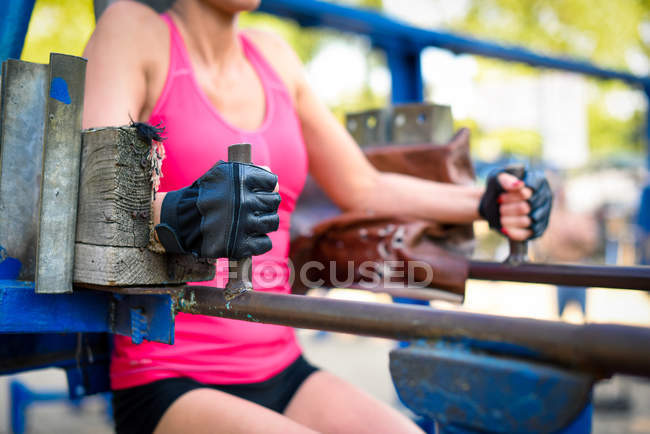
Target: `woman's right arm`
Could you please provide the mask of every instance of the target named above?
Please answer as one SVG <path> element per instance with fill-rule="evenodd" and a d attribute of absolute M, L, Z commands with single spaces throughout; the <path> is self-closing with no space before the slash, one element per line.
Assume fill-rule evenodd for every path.
<path fill-rule="evenodd" d="M 118 126 L 128 124 L 130 119 L 139 120 L 147 101 L 148 81 L 156 47 L 150 26 L 160 20 L 152 9 L 134 2 L 125 1 L 112 4 L 101 16 L 83 54 L 88 60 L 86 75 L 83 128 L 110 126 Z M 155 47 L 148 47 L 152 42 Z"/>
<path fill-rule="evenodd" d="M 84 51 L 84 55 L 88 60 L 86 75 L 83 121 L 83 128 L 126 125 L 133 121 L 146 121 L 143 116 L 149 116 L 145 112 L 151 104 L 153 83 L 160 81 L 160 77 L 155 74 L 166 74 L 165 64 L 161 66 L 168 52 L 164 42 L 168 39 L 159 35 L 166 31 L 164 24 L 152 9 L 139 3 L 128 1 L 121 1 L 111 5 L 102 15 Z M 159 224 L 161 204 L 165 194 L 157 194 L 153 209 L 154 224 Z"/>
<path fill-rule="evenodd" d="M 235 195 L 228 188 L 233 185 L 232 181 L 224 182 L 232 173 L 226 162 L 214 166 L 193 185 L 175 192 L 157 194 L 152 209 L 152 216 L 157 235 L 167 251 L 192 251 L 204 257 L 231 257 L 236 258 L 262 254 L 271 249 L 271 242 L 266 233 L 277 230 L 279 220 L 277 214 L 280 197 L 277 191 L 277 177 L 263 169 L 251 166 L 239 167 L 239 178 L 245 190 L 237 213 L 219 199 Z M 134 2 L 125 1 L 115 3 L 104 12 L 83 54 L 88 58 L 83 128 L 128 125 L 132 120 L 146 122 L 162 89 L 168 71 L 169 37 L 166 25 L 151 8 Z M 189 212 L 179 213 L 179 202 L 191 199 L 196 201 Z M 183 230 L 189 226 L 200 227 L 200 235 L 187 237 Z M 238 229 L 227 238 L 218 236 L 229 232 L 225 229 L 234 224 Z M 171 199 L 162 206 L 165 198 Z"/>

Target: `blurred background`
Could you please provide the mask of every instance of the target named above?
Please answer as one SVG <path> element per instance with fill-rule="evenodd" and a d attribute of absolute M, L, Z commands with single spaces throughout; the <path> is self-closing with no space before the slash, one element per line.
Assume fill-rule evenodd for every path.
<path fill-rule="evenodd" d="M 530 161 L 545 168 L 558 198 L 548 233 L 531 248 L 534 259 L 542 261 L 627 265 L 643 263 L 644 250 L 636 223 L 642 190 L 647 181 L 645 128 L 647 103 L 644 91 L 613 80 L 603 81 L 572 73 L 551 71 L 428 47 L 421 55 L 425 101 L 451 106 L 456 126 L 472 130 L 471 149 L 480 179 L 493 167 L 514 160 Z M 499 43 L 520 45 L 537 52 L 586 60 L 600 66 L 647 76 L 650 72 L 650 1 L 564 0 L 560 1 L 470 0 L 341 0 L 336 3 L 373 9 L 416 26 L 461 33 Z M 363 37 L 316 28 L 302 28 L 292 21 L 261 13 L 243 14 L 240 25 L 269 29 L 285 37 L 303 61 L 312 87 L 343 123 L 345 114 L 390 105 L 391 77 L 384 54 Z M 434 301 L 435 307 L 576 322 L 614 322 L 650 327 L 650 300 L 645 292 L 588 288 L 584 291 L 541 285 L 470 281 L 463 307 Z M 387 373 L 387 352 L 395 343 L 388 341 L 306 331 L 299 331 L 308 357 L 354 382 L 393 405 L 399 406 Z M 50 51 L 80 55 L 95 25 L 93 0 L 36 0 L 21 59 L 47 64 Z M 594 432 L 650 432 L 650 388 L 644 380 L 618 377 L 596 388 Z M 28 432 L 111 432 L 102 398 L 93 398 L 74 409 L 61 402 L 28 409 Z M 507 254 L 507 243 L 483 224 L 474 225 L 479 242 L 476 257 L 503 259 Z M 24 384 L 64 390 L 65 374 L 49 370 L 15 376 Z M 0 390 L 0 432 L 8 429 L 8 377 L 1 377 Z M 358 291 L 333 290 L 327 296 L 389 302 L 389 297 Z"/>

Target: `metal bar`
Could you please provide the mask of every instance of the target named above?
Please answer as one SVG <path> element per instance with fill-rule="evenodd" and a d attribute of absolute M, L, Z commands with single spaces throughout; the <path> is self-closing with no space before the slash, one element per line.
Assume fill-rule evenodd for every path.
<path fill-rule="evenodd" d="M 428 46 L 434 46 L 450 50 L 455 53 L 464 53 L 525 63 L 533 66 L 575 72 L 604 79 L 618 79 L 634 85 L 641 85 L 648 81 L 648 77 L 637 76 L 630 73 L 602 68 L 585 61 L 559 57 L 545 56 L 518 46 L 507 46 L 467 36 L 446 32 L 417 28 L 367 9 L 354 8 L 317 0 L 303 0 L 298 2 L 293 0 L 262 0 L 259 11 L 291 18 L 306 26 L 325 26 L 340 30 L 369 36 L 374 43 L 380 46 L 392 44 L 404 47 L 410 46 L 418 50 Z"/>
<path fill-rule="evenodd" d="M 457 294 L 451 293 L 447 291 L 429 288 L 415 288 L 396 286 L 367 286 L 357 283 L 353 283 L 350 285 L 346 285 L 345 289 L 367 291 L 386 294 L 392 297 L 404 298 L 408 298 L 416 300 L 428 301 L 435 300 L 446 301 L 450 303 L 463 304 L 464 296 Z"/>
<path fill-rule="evenodd" d="M 252 257 L 238 259 L 228 258 L 229 278 L 226 288 L 227 293 L 229 297 L 236 297 L 244 291 L 252 290 L 251 276 L 252 266 Z M 228 162 L 252 163 L 252 155 L 251 144 L 245 143 L 231 145 L 228 148 Z"/>
<path fill-rule="evenodd" d="M 517 265 L 527 261 L 528 259 L 528 240 L 519 241 L 508 238 L 509 246 L 509 255 L 504 262 L 511 265 Z M 525 172 L 525 166 L 521 164 L 514 164 L 508 166 L 506 170 L 520 180 L 524 178 Z"/>
<path fill-rule="evenodd" d="M 43 173 L 41 181 L 41 200 L 37 250 L 36 277 L 36 291 L 43 293 L 63 293 L 72 292 L 72 287 L 80 165 L 81 159 L 81 125 L 84 91 L 86 60 L 79 57 L 52 53 L 50 58 L 49 94 L 47 100 L 47 117 L 45 121 L 45 139 L 43 147 Z"/>
<path fill-rule="evenodd" d="M 38 214 L 40 198 L 39 186 L 42 169 L 43 126 L 45 121 L 48 69 L 47 65 L 33 63 L 10 59 L 2 64 L 2 84 L 0 98 L 0 245 L 6 248 L 8 255 L 19 260 L 22 265 L 19 278 L 23 280 L 34 280 L 36 259 L 36 242 L 38 230 Z"/>
<path fill-rule="evenodd" d="M 650 267 L 639 266 L 635 267 L 611 266 L 570 265 L 560 264 L 544 264 L 522 263 L 518 265 L 484 261 L 470 261 L 469 268 L 469 277 L 476 279 L 509 281 L 587 287 L 598 287 L 623 289 L 650 290 Z"/>
<path fill-rule="evenodd" d="M 650 328 L 633 327 L 609 324 L 574 325 L 558 322 L 496 316 L 456 311 L 444 311 L 424 307 L 358 302 L 332 299 L 249 291 L 232 300 L 227 300 L 222 289 L 209 287 L 191 286 L 179 293 L 176 308 L 178 312 L 207 315 L 249 321 L 397 339 L 446 338 L 470 340 L 488 351 L 505 352 L 594 371 L 599 374 L 623 373 L 650 376 Z"/>
<path fill-rule="evenodd" d="M 405 50 L 401 48 L 390 46 L 385 48 L 387 61 L 391 74 L 391 100 L 394 104 L 398 103 L 419 102 L 423 101 L 423 85 L 420 56 L 421 50 Z"/>

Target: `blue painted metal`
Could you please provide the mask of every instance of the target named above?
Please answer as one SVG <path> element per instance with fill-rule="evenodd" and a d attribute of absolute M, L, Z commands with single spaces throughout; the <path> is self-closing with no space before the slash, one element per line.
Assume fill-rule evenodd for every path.
<path fill-rule="evenodd" d="M 0 281 L 0 333 L 75 332 L 107 332 L 111 330 L 110 323 L 111 294 L 80 291 L 65 295 L 51 294 L 35 294 L 34 289 L 34 283 L 11 280 Z"/>
<path fill-rule="evenodd" d="M 52 98 L 67 105 L 71 103 L 71 99 L 68 87 L 66 80 L 60 77 L 55 77 L 51 79 L 50 90 L 50 98 Z"/>
<path fill-rule="evenodd" d="M 0 246 L 0 280 L 12 280 L 17 279 L 20 272 L 21 267 L 21 263 L 18 259 L 14 258 L 8 256 L 6 249 L 2 246 Z"/>
<path fill-rule="evenodd" d="M 82 367 L 98 364 L 108 364 L 110 352 L 109 334 L 104 333 L 22 333 L 20 334 L 0 334 L 0 375 L 5 375 L 23 371 L 53 366 L 66 369 Z"/>
<path fill-rule="evenodd" d="M 82 396 L 75 397 L 70 395 L 67 390 L 45 389 L 34 390 L 15 378 L 10 383 L 9 389 L 10 411 L 10 424 L 13 434 L 23 434 L 26 430 L 26 418 L 29 407 L 36 403 L 59 402 L 69 405 L 78 410 L 83 404 Z M 102 393 L 106 403 L 106 410 L 109 421 L 112 417 L 111 398 L 111 393 Z"/>
<path fill-rule="evenodd" d="M 174 334 L 174 316 L 172 297 L 167 294 L 137 295 L 121 295 L 92 291 L 78 290 L 71 294 L 35 294 L 33 283 L 13 280 L 1 280 L 0 285 L 0 333 L 27 333 L 112 332 L 129 336 L 135 331 L 138 340 L 144 339 L 172 344 Z M 134 330 L 133 324 L 138 325 Z"/>
<path fill-rule="evenodd" d="M 637 226 L 636 241 L 638 256 L 638 263 L 647 265 L 650 264 L 650 179 L 648 179 L 646 184 L 642 191 L 637 217 Z M 650 84 L 645 82 L 644 90 L 648 104 L 648 108 L 646 114 L 645 132 L 646 146 L 650 149 Z M 646 167 L 650 168 L 650 151 L 646 155 Z"/>
<path fill-rule="evenodd" d="M 542 55 L 518 46 L 511 46 L 489 42 L 479 39 L 454 33 L 418 28 L 367 9 L 354 8 L 316 0 L 302 0 L 298 2 L 291 0 L 263 0 L 258 10 L 293 19 L 304 26 L 323 26 L 368 36 L 374 44 L 380 47 L 396 46 L 403 50 L 415 52 L 431 46 L 438 47 L 457 53 L 467 53 L 509 61 L 521 62 L 533 66 L 574 72 L 603 79 L 618 79 L 633 85 L 643 86 L 650 82 L 648 77 L 639 76 L 626 72 L 602 68 L 585 61 L 568 58 Z"/>
<path fill-rule="evenodd" d="M 637 255 L 641 264 L 650 264 L 650 182 L 642 190 L 637 219 L 636 237 Z"/>
<path fill-rule="evenodd" d="M 133 344 L 141 344 L 144 338 L 147 334 L 147 320 L 143 309 L 139 307 L 130 307 L 131 331 L 131 336 Z"/>
<path fill-rule="evenodd" d="M 403 103 L 418 102 L 423 101 L 423 83 L 419 50 L 405 50 L 398 47 L 389 46 L 385 49 L 388 66 L 391 72 L 392 84 L 391 100 L 393 104 Z"/>
<path fill-rule="evenodd" d="M 21 54 L 29 23 L 35 2 L 35 0 L 4 0 L 0 2 L 0 62 L 10 58 L 19 59 Z"/>
<path fill-rule="evenodd" d="M 17 380 L 10 381 L 10 402 L 11 408 L 10 412 L 11 422 L 11 426 L 13 434 L 24 434 L 26 426 L 25 414 L 28 407 L 36 402 L 61 401 L 65 400 L 75 406 L 79 404 L 78 400 L 68 401 L 68 393 L 57 390 L 43 390 L 35 391 Z"/>
<path fill-rule="evenodd" d="M 80 399 L 86 396 L 110 391 L 109 369 L 110 361 L 110 347 L 104 358 L 100 362 L 92 358 L 92 363 L 78 364 L 74 366 L 69 366 L 65 369 L 68 383 L 67 396 L 71 399 Z"/>
<path fill-rule="evenodd" d="M 123 295 L 115 294 L 115 313 L 113 323 L 113 332 L 132 337 L 133 343 L 140 344 L 143 339 L 170 344 L 174 343 L 174 317 L 173 300 L 169 294 Z"/>
<path fill-rule="evenodd" d="M 390 357 L 391 374 L 399 396 L 406 405 L 417 414 L 436 420 L 445 432 L 555 432 L 567 426 L 579 417 L 589 402 L 594 378 L 587 374 L 532 361 L 523 361 L 504 355 L 496 355 L 474 350 L 463 343 L 454 343 L 440 341 L 435 344 L 417 343 L 409 347 L 392 351 Z"/>

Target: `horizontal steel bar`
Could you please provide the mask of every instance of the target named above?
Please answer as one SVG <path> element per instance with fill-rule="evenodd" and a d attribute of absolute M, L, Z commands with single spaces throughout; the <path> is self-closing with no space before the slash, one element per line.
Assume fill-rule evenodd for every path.
<path fill-rule="evenodd" d="M 647 85 L 648 77 L 635 75 L 628 72 L 599 67 L 585 60 L 557 56 L 553 57 L 538 53 L 519 46 L 500 44 L 464 35 L 415 27 L 370 10 L 350 7 L 317 0 L 303 0 L 299 2 L 292 0 L 263 0 L 258 11 L 270 13 L 294 19 L 304 26 L 325 26 L 348 32 L 366 35 L 378 46 L 396 45 L 404 51 L 418 51 L 428 46 L 434 46 L 449 50 L 455 53 L 464 53 L 510 61 L 522 62 L 534 66 L 580 73 L 604 79 L 618 79 L 633 85 Z"/>
<path fill-rule="evenodd" d="M 650 328 L 605 324 L 576 325 L 557 322 L 432 309 L 427 307 L 371 303 L 251 291 L 246 292 L 231 300 L 227 300 L 222 289 L 209 287 L 192 286 L 185 288 L 176 295 L 176 308 L 178 312 L 207 315 L 233 319 L 396 339 L 453 338 L 469 340 L 485 349 L 530 357 L 589 370 L 597 374 L 608 375 L 616 372 L 650 377 Z"/>
<path fill-rule="evenodd" d="M 488 280 L 497 280 L 587 287 L 599 287 L 625 289 L 650 290 L 650 266 L 637 266 L 633 267 L 615 266 L 601 266 L 554 264 L 544 264 L 524 263 L 516 265 L 483 261 L 470 261 L 469 272 L 469 278 Z"/>

